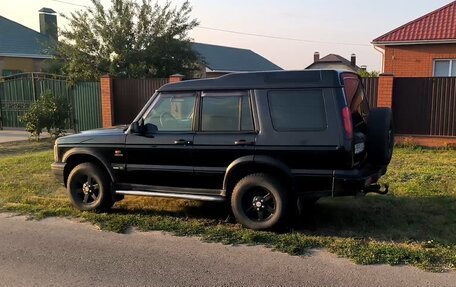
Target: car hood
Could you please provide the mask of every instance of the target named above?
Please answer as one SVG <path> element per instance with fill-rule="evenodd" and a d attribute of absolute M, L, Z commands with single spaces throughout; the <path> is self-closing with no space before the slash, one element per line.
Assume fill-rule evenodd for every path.
<path fill-rule="evenodd" d="M 96 129 L 92 130 L 84 131 L 80 133 L 66 136 L 56 139 L 56 144 L 60 145 L 61 144 L 114 144 L 125 143 L 126 132 L 125 132 L 129 126 L 123 125 L 121 126 L 116 126 L 108 128 Z"/>

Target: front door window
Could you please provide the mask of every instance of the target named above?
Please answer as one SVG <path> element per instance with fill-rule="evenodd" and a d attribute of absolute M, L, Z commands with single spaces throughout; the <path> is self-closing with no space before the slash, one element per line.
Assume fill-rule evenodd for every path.
<path fill-rule="evenodd" d="M 160 94 L 143 117 L 146 128 L 153 126 L 159 132 L 190 131 L 192 131 L 194 111 L 195 101 L 195 94 Z"/>

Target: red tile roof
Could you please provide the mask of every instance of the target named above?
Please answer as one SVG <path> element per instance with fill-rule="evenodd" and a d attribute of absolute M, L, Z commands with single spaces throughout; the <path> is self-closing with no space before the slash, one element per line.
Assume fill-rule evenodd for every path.
<path fill-rule="evenodd" d="M 456 42 L 456 0 L 447 5 L 425 15 L 383 35 L 373 40 L 373 44 L 381 44 L 386 45 L 391 44 L 408 43 L 412 44 L 422 42 L 438 42 L 442 43 L 449 42 Z"/>

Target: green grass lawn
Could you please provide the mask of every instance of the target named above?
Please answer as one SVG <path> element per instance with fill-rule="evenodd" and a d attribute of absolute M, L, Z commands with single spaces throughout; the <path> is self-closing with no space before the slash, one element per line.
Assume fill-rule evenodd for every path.
<path fill-rule="evenodd" d="M 294 230 L 287 233 L 258 232 L 245 229 L 234 223 L 225 221 L 227 215 L 222 206 L 191 201 L 133 197 L 117 203 L 113 211 L 107 214 L 82 213 L 72 208 L 63 189 L 55 180 L 49 168 L 53 159 L 51 142 L 43 141 L 39 143 L 33 142 L 0 144 L 0 211 L 26 214 L 38 219 L 50 216 L 76 217 L 93 223 L 105 230 L 123 232 L 132 226 L 144 231 L 153 230 L 168 231 L 180 236 L 200 236 L 203 240 L 228 244 L 262 244 L 293 255 L 307 255 L 312 248 L 324 248 L 342 257 L 349 258 L 360 264 L 409 264 L 434 271 L 456 269 L 456 150 L 396 148 L 388 173 L 381 181 L 390 184 L 390 194 L 386 196 L 372 195 L 356 198 L 323 199 L 307 211 L 298 221 Z"/>

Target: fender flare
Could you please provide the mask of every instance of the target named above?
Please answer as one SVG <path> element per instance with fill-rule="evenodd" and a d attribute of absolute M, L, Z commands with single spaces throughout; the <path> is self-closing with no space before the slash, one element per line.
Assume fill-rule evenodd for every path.
<path fill-rule="evenodd" d="M 253 164 L 267 166 L 278 169 L 286 175 L 292 180 L 292 174 L 290 169 L 282 162 L 274 158 L 269 156 L 260 155 L 254 156 L 250 155 L 248 156 L 240 157 L 231 163 L 226 170 L 223 182 L 223 189 L 226 193 L 228 182 L 230 176 L 236 169 L 241 167 L 247 164 Z"/>
<path fill-rule="evenodd" d="M 70 157 L 78 155 L 86 155 L 91 156 L 97 159 L 103 166 L 108 173 L 109 177 L 111 178 L 112 182 L 115 182 L 115 180 L 112 168 L 110 167 L 104 157 L 100 154 L 89 149 L 85 148 L 73 148 L 65 152 L 65 153 L 62 158 L 62 162 L 67 163 L 67 161 Z"/>

